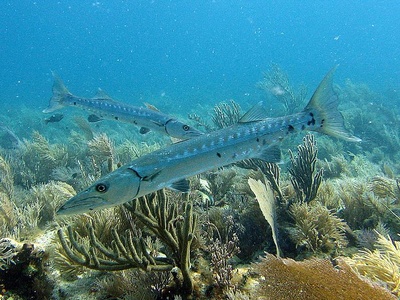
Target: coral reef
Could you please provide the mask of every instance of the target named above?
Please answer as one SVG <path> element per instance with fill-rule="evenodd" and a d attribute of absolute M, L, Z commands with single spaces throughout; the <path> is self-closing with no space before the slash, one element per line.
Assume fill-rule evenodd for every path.
<path fill-rule="evenodd" d="M 351 269 L 343 260 L 336 260 L 335 266 L 328 260 L 315 258 L 299 262 L 289 259 L 281 259 L 268 254 L 259 263 L 253 264 L 253 269 L 261 276 L 258 281 L 258 284 L 252 294 L 257 299 L 274 299 L 278 300 L 293 299 L 302 299 L 307 300 L 318 299 L 322 300 L 339 299 L 349 299 L 347 300 L 360 299 L 370 300 L 397 299 L 392 295 L 386 290 L 363 280 L 355 273 Z"/>
<path fill-rule="evenodd" d="M 386 238 L 377 232 L 378 237 L 375 246 L 376 250 L 365 249 L 359 251 L 359 253 L 351 258 L 346 258 L 346 262 L 359 273 L 372 279 L 380 281 L 386 284 L 395 295 L 400 296 L 400 242 L 396 241 L 392 241 L 390 237 Z"/>
<path fill-rule="evenodd" d="M 131 230 L 127 230 L 123 235 L 119 234 L 115 228 L 111 229 L 112 237 L 110 245 L 105 245 L 99 241 L 92 226 L 88 224 L 88 234 L 89 242 L 85 240 L 74 232 L 71 226 L 68 226 L 68 240 L 66 239 L 62 230 L 58 230 L 60 241 L 66 257 L 75 264 L 98 270 L 123 270 L 133 268 L 138 268 L 148 271 L 170 271 L 176 265 L 182 274 L 182 282 L 180 288 L 183 295 L 190 295 L 193 290 L 193 284 L 190 272 L 190 258 L 191 244 L 194 238 L 194 232 L 196 228 L 197 218 L 193 213 L 191 204 L 187 199 L 183 209 L 166 196 L 165 191 L 161 190 L 155 194 L 140 198 L 129 204 L 124 205 L 131 214 L 136 218 L 167 247 L 169 258 L 157 252 L 153 253 L 148 251 L 148 246 L 143 236 L 135 236 Z"/>
<path fill-rule="evenodd" d="M 317 202 L 313 203 L 295 203 L 291 205 L 290 212 L 295 222 L 295 228 L 292 230 L 291 235 L 297 246 L 304 246 L 309 250 L 316 252 L 321 252 L 330 253 L 346 246 L 347 242 L 345 235 L 347 224 L 336 216 L 320 203 Z"/>
<path fill-rule="evenodd" d="M 0 298 L 11 299 L 21 297 L 21 299 L 51 299 L 51 296 L 54 283 L 48 276 L 46 268 L 46 263 L 48 255 L 42 247 L 29 243 L 20 243 L 10 239 L 2 238 L 0 241 L 0 288 L 1 286 Z"/>
<path fill-rule="evenodd" d="M 289 172 L 291 176 L 291 181 L 296 192 L 298 201 L 303 202 L 310 202 L 316 197 L 319 186 L 321 183 L 323 174 L 323 170 L 316 171 L 317 152 L 318 152 L 314 135 L 308 133 L 303 140 L 303 144 L 298 146 L 297 149 L 298 154 L 296 156 L 289 150 L 291 165 Z"/>
<path fill-rule="evenodd" d="M 233 100 L 230 100 L 230 103 L 222 102 L 216 105 L 215 105 L 213 113 L 211 117 L 211 119 L 217 129 L 219 129 L 230 126 L 237 123 L 239 121 L 241 114 L 241 109 L 239 104 Z"/>
<path fill-rule="evenodd" d="M 229 291 L 234 287 L 232 283 L 233 273 L 233 268 L 229 261 L 232 257 L 240 252 L 240 248 L 238 246 L 239 240 L 234 228 L 233 218 L 229 217 L 225 223 L 227 232 L 224 240 L 217 227 L 212 223 L 208 223 L 204 224 L 211 230 L 206 230 L 208 244 L 207 249 L 210 255 L 210 265 L 213 273 L 213 277 L 217 287 L 222 291 Z"/>
<path fill-rule="evenodd" d="M 56 217 L 55 212 L 59 205 L 101 176 L 142 155 L 163 147 L 172 140 L 150 133 L 142 136 L 125 123 L 112 127 L 112 121 L 88 123 L 84 114 L 65 115 L 62 122 L 45 125 L 40 112 L 25 107 L 0 116 L 0 276 L 1 280 L 0 293 L 4 298 L 55 299 L 157 299 L 192 298 L 203 299 L 326 299 L 330 297 L 347 299 L 359 293 L 359 299 L 392 299 L 391 294 L 374 285 L 360 280 L 340 259 L 337 266 L 314 257 L 354 256 L 346 260 L 357 272 L 384 286 L 394 294 L 399 296 L 398 257 L 400 222 L 400 166 L 399 111 L 397 106 L 388 108 L 386 96 L 374 92 L 366 86 L 348 81 L 342 86 L 334 86 L 342 100 L 341 110 L 345 116 L 346 126 L 363 139 L 363 143 L 351 144 L 320 135 L 294 136 L 282 142 L 282 149 L 295 149 L 289 153 L 285 151 L 280 165 L 255 159 L 207 172 L 190 179 L 191 194 L 183 195 L 167 190 L 138 199 L 124 206 L 72 217 Z M 258 87 L 283 105 L 271 105 L 271 115 L 298 110 L 304 106 L 305 88 L 294 89 L 282 69 L 275 64 Z M 207 132 L 228 126 L 240 120 L 242 102 L 228 101 L 197 106 L 190 118 Z M 254 263 L 266 251 L 297 259 L 312 258 L 301 262 L 269 256 L 258 263 Z M 34 254 L 44 242 L 49 243 L 45 253 Z M 14 279 L 26 284 L 26 289 L 14 286 Z M 251 262 L 254 270 L 247 271 Z"/>
<path fill-rule="evenodd" d="M 298 111 L 303 108 L 307 93 L 307 89 L 303 84 L 296 92 L 290 83 L 288 75 L 276 64 L 272 64 L 270 70 L 264 73 L 262 81 L 258 82 L 256 86 L 264 91 L 268 94 L 270 94 L 276 98 L 284 107 L 286 115 Z"/>

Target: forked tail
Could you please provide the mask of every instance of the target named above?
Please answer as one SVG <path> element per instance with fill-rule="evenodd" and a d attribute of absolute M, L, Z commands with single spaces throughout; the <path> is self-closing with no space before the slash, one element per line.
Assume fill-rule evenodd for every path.
<path fill-rule="evenodd" d="M 311 99 L 304 110 L 306 112 L 311 114 L 315 120 L 315 124 L 312 128 L 312 130 L 319 132 L 345 140 L 353 142 L 361 142 L 360 138 L 354 136 L 344 128 L 344 120 L 342 114 L 339 112 L 338 107 L 339 100 L 337 94 L 333 91 L 332 81 L 333 75 L 337 67 L 336 65 L 324 78 L 314 93 Z"/>
<path fill-rule="evenodd" d="M 52 89 L 53 94 L 51 99 L 50 100 L 49 105 L 45 110 L 44 108 L 43 113 L 49 113 L 62 108 L 64 106 L 63 102 L 64 98 L 68 95 L 70 95 L 70 93 L 63 83 L 60 78 L 58 78 L 53 72 L 54 81 Z"/>

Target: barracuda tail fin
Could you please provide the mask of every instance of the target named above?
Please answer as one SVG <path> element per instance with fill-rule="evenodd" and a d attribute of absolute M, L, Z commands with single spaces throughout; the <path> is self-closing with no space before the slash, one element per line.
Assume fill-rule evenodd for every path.
<path fill-rule="evenodd" d="M 333 91 L 332 81 L 333 75 L 337 67 L 336 65 L 325 77 L 319 85 L 306 107 L 304 111 L 310 114 L 315 122 L 315 126 L 312 126 L 312 130 L 336 137 L 348 141 L 355 142 L 359 142 L 362 140 L 353 135 L 345 129 L 343 116 L 338 109 L 338 102 L 339 102 L 337 94 Z"/>
<path fill-rule="evenodd" d="M 53 93 L 51 100 L 50 98 L 49 106 L 45 109 L 42 111 L 45 113 L 49 113 L 62 108 L 63 106 L 64 108 L 63 101 L 65 97 L 65 96 L 70 95 L 70 93 L 61 80 L 57 75 L 53 73 L 54 81 L 52 89 Z"/>

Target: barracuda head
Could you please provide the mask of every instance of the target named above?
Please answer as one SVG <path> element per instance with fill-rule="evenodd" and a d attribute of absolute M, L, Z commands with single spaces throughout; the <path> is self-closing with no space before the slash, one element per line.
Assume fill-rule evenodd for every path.
<path fill-rule="evenodd" d="M 173 119 L 170 119 L 165 125 L 165 131 L 171 136 L 186 139 L 192 138 L 203 134 L 202 132 L 192 127 L 177 120 Z"/>
<path fill-rule="evenodd" d="M 141 178 L 133 171 L 127 167 L 122 167 L 103 177 L 94 183 L 89 187 L 67 201 L 57 212 L 58 215 L 67 215 L 83 213 L 115 206 L 129 201 L 135 199 L 140 189 Z"/>

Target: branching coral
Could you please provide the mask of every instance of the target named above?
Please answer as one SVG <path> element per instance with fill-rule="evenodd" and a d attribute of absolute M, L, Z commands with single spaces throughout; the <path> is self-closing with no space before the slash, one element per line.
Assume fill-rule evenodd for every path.
<path fill-rule="evenodd" d="M 213 198 L 213 202 L 217 205 L 225 200 L 229 195 L 234 185 L 238 178 L 235 170 L 231 169 L 224 169 L 219 171 L 205 173 L 204 175 L 206 182 L 201 181 L 203 187 L 206 193 L 211 195 Z"/>
<path fill-rule="evenodd" d="M 233 266 L 228 262 L 232 257 L 240 252 L 240 248 L 238 247 L 239 239 L 234 229 L 233 218 L 231 217 L 227 219 L 227 233 L 224 240 L 222 237 L 217 227 L 212 223 L 206 223 L 205 225 L 212 230 L 207 231 L 208 236 L 207 238 L 208 242 L 207 249 L 211 256 L 211 263 L 210 261 L 214 279 L 219 289 L 227 291 L 233 288 L 232 284 L 233 272 Z"/>
<path fill-rule="evenodd" d="M 189 270 L 190 264 L 190 251 L 196 228 L 197 218 L 193 213 L 191 204 L 187 200 L 182 211 L 181 205 L 171 202 L 163 190 L 139 199 L 124 205 L 132 215 L 136 218 L 165 245 L 171 258 L 155 255 L 148 251 L 148 247 L 144 237 L 135 236 L 131 229 L 120 235 L 114 227 L 112 230 L 112 240 L 109 246 L 103 244 L 95 234 L 94 227 L 88 224 L 89 243 L 84 241 L 69 225 L 68 230 L 68 241 L 60 228 L 58 232 L 61 243 L 67 257 L 74 263 L 98 270 L 122 270 L 132 268 L 138 268 L 148 271 L 170 271 L 174 265 L 178 266 L 182 274 L 183 279 L 182 286 L 182 291 L 189 295 L 193 289 L 193 284 Z"/>
<path fill-rule="evenodd" d="M 94 136 L 93 140 L 88 141 L 89 155 L 93 157 L 95 164 L 101 167 L 102 163 L 107 162 L 107 167 L 106 172 L 111 172 L 114 168 L 114 145 L 110 138 L 104 133 Z"/>
<path fill-rule="evenodd" d="M 386 238 L 377 232 L 378 238 L 375 245 L 376 250 L 372 251 L 368 249 L 360 250 L 359 253 L 352 258 L 347 259 L 347 262 L 362 275 L 366 276 L 374 280 L 377 280 L 386 283 L 393 293 L 399 296 L 400 294 L 400 242 L 391 240 L 390 237 Z"/>
<path fill-rule="evenodd" d="M 14 195 L 14 185 L 13 174 L 10 166 L 8 162 L 0 155 L 0 225 L 1 227 L 10 229 L 15 226 L 16 222 L 15 213 L 13 209 L 14 207 L 12 199 Z"/>
<path fill-rule="evenodd" d="M 14 256 L 16 256 L 22 245 L 11 239 L 7 238 L 1 238 L 0 241 L 0 271 L 6 269 L 11 264 L 16 264 L 13 260 Z"/>
<path fill-rule="evenodd" d="M 300 109 L 304 106 L 304 102 L 307 95 L 307 88 L 303 85 L 299 88 L 297 93 L 291 85 L 287 74 L 276 64 L 272 64 L 271 68 L 269 72 L 264 73 L 263 80 L 257 83 L 257 87 L 265 91 L 266 93 L 271 94 L 283 105 L 287 114 L 292 113 Z"/>
<path fill-rule="evenodd" d="M 230 126 L 237 123 L 239 121 L 241 114 L 241 109 L 239 104 L 233 100 L 231 100 L 229 104 L 225 102 L 222 102 L 216 105 L 215 105 L 214 109 L 213 114 L 211 118 L 216 128 L 219 129 Z"/>
<path fill-rule="evenodd" d="M 347 243 L 346 238 L 344 233 L 347 225 L 344 221 L 339 218 L 320 203 L 316 202 L 311 204 L 305 203 L 295 203 L 291 205 L 290 212 L 295 222 L 295 227 L 291 234 L 292 239 L 294 240 L 297 246 L 303 246 L 314 252 L 322 252 L 329 253 L 335 250 L 345 247 Z"/>
<path fill-rule="evenodd" d="M 20 162 L 13 165 L 17 168 L 15 171 L 18 176 L 17 177 L 21 183 L 30 187 L 32 184 L 42 182 L 47 182 L 51 173 L 55 168 L 66 165 L 68 161 L 68 153 L 65 146 L 57 144 L 52 145 L 38 132 L 34 130 L 32 137 L 32 142 L 25 140 L 23 145 L 19 150 L 21 158 Z"/>
<path fill-rule="evenodd" d="M 296 191 L 297 197 L 300 202 L 310 202 L 316 197 L 319 186 L 322 180 L 323 173 L 322 169 L 316 172 L 317 150 L 315 138 L 313 135 L 309 134 L 303 138 L 303 144 L 298 146 L 298 153 L 296 157 L 289 149 L 291 163 L 291 167 L 289 170 L 291 177 L 291 181 Z"/>
<path fill-rule="evenodd" d="M 336 299 L 349 300 L 357 299 L 362 300 L 370 300 L 397 299 L 390 292 L 376 285 L 372 285 L 358 277 L 344 261 L 340 260 L 336 261 L 336 267 L 333 266 L 330 260 L 314 259 L 297 262 L 291 259 L 283 259 L 277 258 L 271 255 L 267 255 L 261 262 L 253 265 L 254 270 L 261 276 L 256 291 L 253 291 L 254 299 L 263 299 L 290 300 L 294 299 L 311 300 L 315 299 L 324 300 Z"/>
<path fill-rule="evenodd" d="M 168 287 L 171 283 L 172 279 L 171 272 L 145 272 L 142 270 L 135 270 L 127 270 L 113 273 L 104 278 L 100 279 L 96 282 L 96 287 L 105 298 L 122 299 L 165 299 L 168 297 Z"/>
<path fill-rule="evenodd" d="M 265 162 L 267 161 L 256 159 L 250 159 L 237 163 L 238 166 L 242 168 L 251 169 L 255 171 L 260 171 L 265 177 L 261 176 L 265 184 L 265 178 L 269 181 L 273 190 L 277 193 L 280 204 L 283 200 L 283 195 L 280 186 L 280 170 L 279 166 L 275 163 Z"/>
<path fill-rule="evenodd" d="M 45 184 L 39 184 L 32 187 L 29 192 L 32 199 L 40 208 L 38 211 L 38 217 L 41 221 L 42 225 L 54 219 L 56 211 L 66 200 L 74 196 L 76 193 L 73 187 L 68 184 L 64 182 L 58 181 L 51 181 Z"/>

